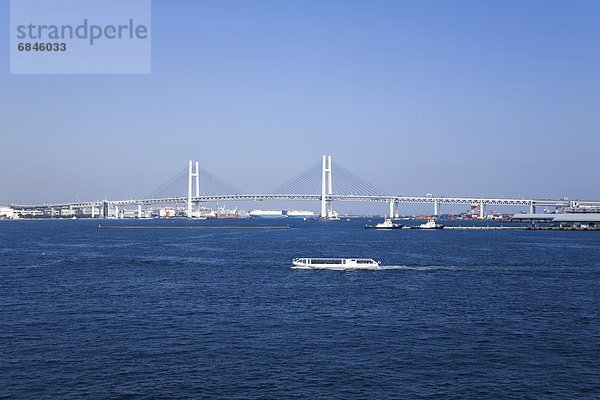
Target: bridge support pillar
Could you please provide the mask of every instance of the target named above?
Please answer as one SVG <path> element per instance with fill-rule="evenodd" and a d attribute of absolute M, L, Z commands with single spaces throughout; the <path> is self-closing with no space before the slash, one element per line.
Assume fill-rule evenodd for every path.
<path fill-rule="evenodd" d="M 399 217 L 398 210 L 398 202 L 394 200 L 390 200 L 389 205 L 389 217 L 392 218 L 397 218 Z"/>
<path fill-rule="evenodd" d="M 195 173 L 193 170 L 193 164 L 191 160 L 189 160 L 188 169 L 188 183 L 187 206 L 187 212 L 186 214 L 188 218 L 192 218 L 192 193 L 194 193 L 193 186 L 195 180 L 195 198 L 199 197 L 199 164 L 196 160 L 195 165 Z"/>
<path fill-rule="evenodd" d="M 91 206 L 91 217 L 92 219 L 95 218 L 95 207 L 93 206 Z"/>
<path fill-rule="evenodd" d="M 483 220 L 485 217 L 485 205 L 483 201 L 481 201 L 479 205 L 479 219 Z"/>
<path fill-rule="evenodd" d="M 321 204 L 321 218 L 326 219 L 333 215 L 331 208 L 331 200 L 327 200 L 327 196 L 332 194 L 332 165 L 331 156 L 323 155 L 322 160 L 322 181 Z"/>
<path fill-rule="evenodd" d="M 115 205 L 114 208 L 114 217 L 115 219 L 119 219 L 119 209 L 117 205 Z"/>
<path fill-rule="evenodd" d="M 536 209 L 534 205 L 532 204 L 530 204 L 529 212 L 530 214 L 534 214 L 536 213 Z"/>
<path fill-rule="evenodd" d="M 438 199 L 434 200 L 434 216 L 438 216 L 440 212 L 440 205 Z"/>
<path fill-rule="evenodd" d="M 102 204 L 102 218 L 106 219 L 109 218 L 109 203 L 108 201 L 104 201 Z"/>
<path fill-rule="evenodd" d="M 138 204 L 137 207 L 137 218 L 141 219 L 142 217 L 142 208 L 141 204 Z"/>

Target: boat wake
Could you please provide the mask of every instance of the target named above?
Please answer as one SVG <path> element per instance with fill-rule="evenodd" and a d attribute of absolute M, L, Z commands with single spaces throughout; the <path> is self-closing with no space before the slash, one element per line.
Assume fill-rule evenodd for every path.
<path fill-rule="evenodd" d="M 494 266 L 490 265 L 486 266 L 482 265 L 381 265 L 378 267 L 369 270 L 379 271 L 388 270 L 424 271 L 476 271 L 508 269 L 514 269 L 519 267 L 511 266 Z M 358 269 L 346 268 L 338 268 L 340 269 L 328 268 L 331 270 L 337 270 L 354 271 Z M 295 269 L 301 269 L 312 270 L 316 268 L 295 267 L 291 267 Z"/>
<path fill-rule="evenodd" d="M 380 265 L 379 267 L 370 269 L 371 270 L 403 270 L 420 271 L 453 270 L 455 271 L 460 270 L 464 270 L 468 269 L 467 267 L 451 266 L 432 265 L 428 266 L 420 266 L 398 265 Z M 320 270 L 328 269 L 326 270 L 345 271 L 355 271 L 361 269 L 345 268 L 314 268 L 298 266 L 293 266 L 292 269 L 305 270 Z"/>
<path fill-rule="evenodd" d="M 381 265 L 378 270 L 410 270 L 421 271 L 444 270 L 454 270 L 467 269 L 464 267 L 435 265 L 421 266 L 397 265 Z"/>

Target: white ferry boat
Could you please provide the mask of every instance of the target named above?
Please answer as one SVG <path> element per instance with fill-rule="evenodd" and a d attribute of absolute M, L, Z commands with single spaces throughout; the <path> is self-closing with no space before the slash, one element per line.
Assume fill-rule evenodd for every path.
<path fill-rule="evenodd" d="M 384 230 L 395 229 L 402 229 L 404 225 L 400 224 L 397 224 L 393 223 L 392 218 L 388 217 L 386 217 L 383 222 L 379 223 L 375 225 L 365 225 L 365 229 L 380 229 Z"/>
<path fill-rule="evenodd" d="M 445 225 L 439 224 L 436 222 L 434 218 L 429 218 L 426 223 L 413 227 L 413 229 L 442 229 L 446 226 Z"/>
<path fill-rule="evenodd" d="M 380 268 L 380 262 L 372 259 L 354 258 L 297 258 L 293 260 L 293 268 L 298 269 L 318 269 L 341 270 L 375 270 Z"/>

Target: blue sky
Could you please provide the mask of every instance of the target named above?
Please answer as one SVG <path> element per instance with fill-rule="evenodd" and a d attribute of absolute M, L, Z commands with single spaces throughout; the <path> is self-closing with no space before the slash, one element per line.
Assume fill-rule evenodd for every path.
<path fill-rule="evenodd" d="M 8 38 L 0 42 L 0 127 L 2 150 L 0 161 L 0 204 L 85 199 L 136 197 L 150 192 L 193 159 L 246 192 L 267 191 L 327 155 L 388 193 L 456 195 L 600 198 L 596 182 L 600 144 L 600 1 L 208 1 L 156 0 L 152 1 L 152 75 L 10 76 Z M 9 1 L 0 2 L 1 31 L 9 32 Z"/>

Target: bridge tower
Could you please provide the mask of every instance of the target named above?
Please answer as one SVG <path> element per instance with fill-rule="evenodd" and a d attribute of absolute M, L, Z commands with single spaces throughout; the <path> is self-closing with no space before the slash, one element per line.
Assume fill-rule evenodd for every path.
<path fill-rule="evenodd" d="M 321 218 L 328 219 L 332 213 L 331 200 L 326 197 L 332 195 L 332 157 L 330 156 L 323 155 L 322 160 L 322 180 L 321 203 Z"/>
<path fill-rule="evenodd" d="M 193 167 L 193 162 L 189 159 L 188 168 L 188 183 L 187 206 L 187 217 L 192 219 L 192 193 L 194 192 L 196 198 L 200 197 L 199 184 L 199 164 L 197 160 L 195 163 L 195 173 Z M 194 183 L 195 181 L 195 191 L 193 190 Z"/>

